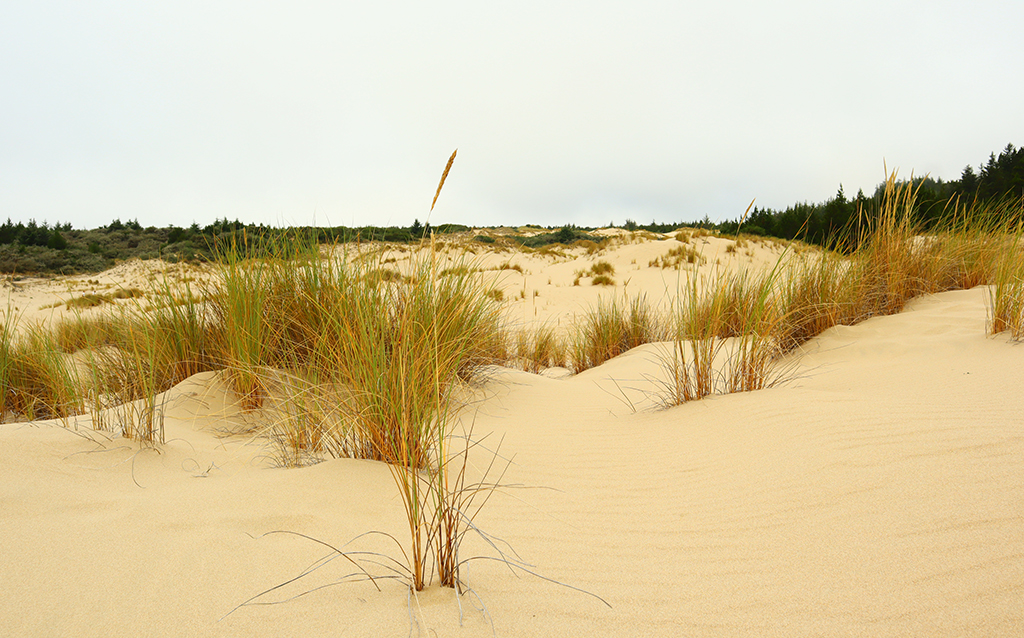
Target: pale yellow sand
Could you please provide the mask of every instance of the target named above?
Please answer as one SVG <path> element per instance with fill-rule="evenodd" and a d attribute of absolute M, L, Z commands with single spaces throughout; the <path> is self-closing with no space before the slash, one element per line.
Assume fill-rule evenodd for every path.
<path fill-rule="evenodd" d="M 84 421 L 76 432 L 53 423 L 0 425 L 0 636 L 204 636 L 398 636 L 415 635 L 491 636 L 518 636 L 1018 636 L 1024 622 L 1024 348 L 985 334 L 985 288 L 920 298 L 899 315 L 830 330 L 795 354 L 792 382 L 770 390 L 716 397 L 668 410 L 652 410 L 659 376 L 658 344 L 646 345 L 576 377 L 559 379 L 496 369 L 470 414 L 476 435 L 514 461 L 502 481 L 526 487 L 496 494 L 476 520 L 482 529 L 508 542 L 539 573 L 601 596 L 611 608 L 588 595 L 483 561 L 469 563 L 464 576 L 475 593 L 459 600 L 435 587 L 414 598 L 397 582 L 340 584 L 277 605 L 244 607 L 219 620 L 253 595 L 296 576 L 326 553 L 322 546 L 295 536 L 262 534 L 280 529 L 309 535 L 340 546 L 371 530 L 407 537 L 400 501 L 386 465 L 338 459 L 301 469 L 274 469 L 259 438 L 217 435 L 255 425 L 240 417 L 213 372 L 195 377 L 168 393 L 167 443 L 157 452 L 92 432 Z M 572 271 L 582 265 L 530 257 L 523 267 L 550 305 L 531 316 L 531 298 L 507 304 L 527 321 L 561 318 L 596 300 L 596 287 L 571 287 Z M 602 257 L 615 262 L 619 292 L 632 258 L 640 265 L 628 289 L 647 277 L 652 296 L 671 274 L 645 266 L 663 247 L 648 241 Z M 338 579 L 355 570 L 339 558 L 303 580 L 262 600 L 282 600 Z M 346 549 L 399 553 L 388 541 L 374 535 L 355 540 Z M 471 538 L 463 555 L 494 555 L 484 543 Z"/>

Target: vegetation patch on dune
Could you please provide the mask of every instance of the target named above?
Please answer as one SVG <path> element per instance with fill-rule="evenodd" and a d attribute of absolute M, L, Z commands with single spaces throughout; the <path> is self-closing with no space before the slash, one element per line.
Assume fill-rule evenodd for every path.
<path fill-rule="evenodd" d="M 687 264 L 697 266 L 702 265 L 706 263 L 706 259 L 701 253 L 691 246 L 684 245 L 672 248 L 662 255 L 654 259 L 649 261 L 648 266 L 664 269 L 671 268 L 679 270 L 682 265 Z"/>
<path fill-rule="evenodd" d="M 495 482 L 467 483 L 465 471 L 470 441 L 459 447 L 452 436 L 463 393 L 493 365 L 513 365 L 532 372 L 563 364 L 579 374 L 644 343 L 663 343 L 663 406 L 674 406 L 714 394 L 762 390 L 785 379 L 787 357 L 827 328 L 899 312 L 917 295 L 990 284 L 990 333 L 1022 339 L 1024 275 L 1019 203 L 962 208 L 942 226 L 921 227 L 915 217 L 918 184 L 898 181 L 893 173 L 887 180 L 878 213 L 825 250 L 803 255 L 788 247 L 767 272 L 682 269 L 669 308 L 652 308 L 643 295 L 604 296 L 574 324 L 509 332 L 502 313 L 503 292 L 481 278 L 475 262 L 451 263 L 435 241 L 423 244 L 399 273 L 380 252 L 348 252 L 340 244 L 324 255 L 318 233 L 250 237 L 242 232 L 216 248 L 216 278 L 193 289 L 188 280 L 154 280 L 145 296 L 175 300 L 159 307 L 141 305 L 142 290 L 81 297 L 83 306 L 124 298 L 129 304 L 106 304 L 104 315 L 77 317 L 48 326 L 19 326 L 19 315 L 8 306 L 0 322 L 0 416 L 24 420 L 90 415 L 94 427 L 117 432 L 144 445 L 158 445 L 164 440 L 162 392 L 197 372 L 219 370 L 242 408 L 262 423 L 252 433 L 269 438 L 280 465 L 300 465 L 325 457 L 350 457 L 387 462 L 399 492 L 410 534 L 400 547 L 406 562 L 394 570 L 416 591 L 433 579 L 462 591 L 458 546 L 474 526 L 472 518 Z M 656 260 L 661 268 L 700 262 L 686 243 Z M 614 265 L 601 259 L 575 276 L 613 284 Z M 524 270 L 506 260 L 502 269 Z"/>

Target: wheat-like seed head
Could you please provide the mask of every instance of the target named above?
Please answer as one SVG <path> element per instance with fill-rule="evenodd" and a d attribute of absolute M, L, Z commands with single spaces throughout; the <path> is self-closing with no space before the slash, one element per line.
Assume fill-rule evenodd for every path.
<path fill-rule="evenodd" d="M 435 205 L 444 183 L 452 166 L 457 153 L 457 148 L 452 154 L 449 159 L 441 177 L 440 181 L 434 196 L 430 210 L 432 211 Z"/>

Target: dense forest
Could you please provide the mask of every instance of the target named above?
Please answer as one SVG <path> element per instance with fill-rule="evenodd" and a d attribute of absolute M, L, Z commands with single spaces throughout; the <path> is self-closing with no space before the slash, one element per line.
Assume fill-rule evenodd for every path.
<path fill-rule="evenodd" d="M 1019 215 L 1024 201 L 1024 150 L 1008 144 L 998 156 L 991 154 L 987 163 L 981 166 L 977 173 L 969 164 L 963 169 L 960 179 L 952 181 L 923 177 L 912 179 L 917 195 L 914 221 L 924 230 L 967 213 L 987 209 L 1003 215 L 1014 211 Z M 869 224 L 877 212 L 883 196 L 884 184 L 880 184 L 869 197 L 860 192 L 852 199 L 846 197 L 841 184 L 836 196 L 821 204 L 797 203 L 782 211 L 754 208 L 746 219 L 728 221 L 717 225 L 718 230 L 728 233 L 742 232 L 788 239 L 800 238 L 811 243 L 842 248 L 857 240 L 859 224 Z"/>
<path fill-rule="evenodd" d="M 398 243 L 417 241 L 425 236 L 469 230 L 467 226 L 447 224 L 432 227 L 416 220 L 411 227 L 335 227 L 273 228 L 223 219 L 204 227 L 194 223 L 189 227 L 144 228 L 136 221 L 121 222 L 118 218 L 106 226 L 91 230 L 75 230 L 70 223 L 38 224 L 35 220 L 14 224 L 9 219 L 0 226 L 0 273 L 31 274 L 65 274 L 98 272 L 113 266 L 118 260 L 162 258 L 169 261 L 210 259 L 221 246 L 242 246 L 251 254 L 260 254 L 297 236 L 316 237 L 319 242 L 343 242 L 381 240 Z M 884 184 L 880 184 L 869 197 L 860 191 L 851 200 L 840 185 L 836 196 L 822 203 L 797 203 L 783 210 L 753 208 L 745 218 L 713 223 L 710 219 L 641 225 L 628 219 L 622 228 L 665 233 L 682 226 L 712 229 L 728 234 L 744 233 L 805 241 L 845 249 L 853 246 L 860 224 L 870 224 L 882 200 Z M 1008 144 L 998 157 L 995 153 L 976 171 L 968 164 L 958 180 L 950 181 L 928 177 L 913 179 L 917 192 L 916 221 L 924 230 L 965 211 L 986 209 L 975 204 L 996 204 L 987 208 L 1000 214 L 1019 213 L 1024 202 L 1024 150 Z M 588 228 L 548 226 L 549 233 L 517 238 L 521 244 L 531 247 L 589 239 Z"/>

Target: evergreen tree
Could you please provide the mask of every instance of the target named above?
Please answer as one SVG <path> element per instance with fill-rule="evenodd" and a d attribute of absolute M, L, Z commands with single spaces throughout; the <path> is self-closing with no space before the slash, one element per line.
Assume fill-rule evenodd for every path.
<path fill-rule="evenodd" d="M 65 250 L 68 245 L 67 241 L 56 228 L 51 233 L 47 245 L 49 248 L 57 250 Z"/>
<path fill-rule="evenodd" d="M 17 236 L 16 230 L 9 217 L 6 222 L 0 228 L 0 244 L 11 244 L 16 240 Z"/>
<path fill-rule="evenodd" d="M 576 233 L 571 225 L 563 227 L 557 234 L 555 238 L 557 242 L 567 245 L 576 239 Z"/>

